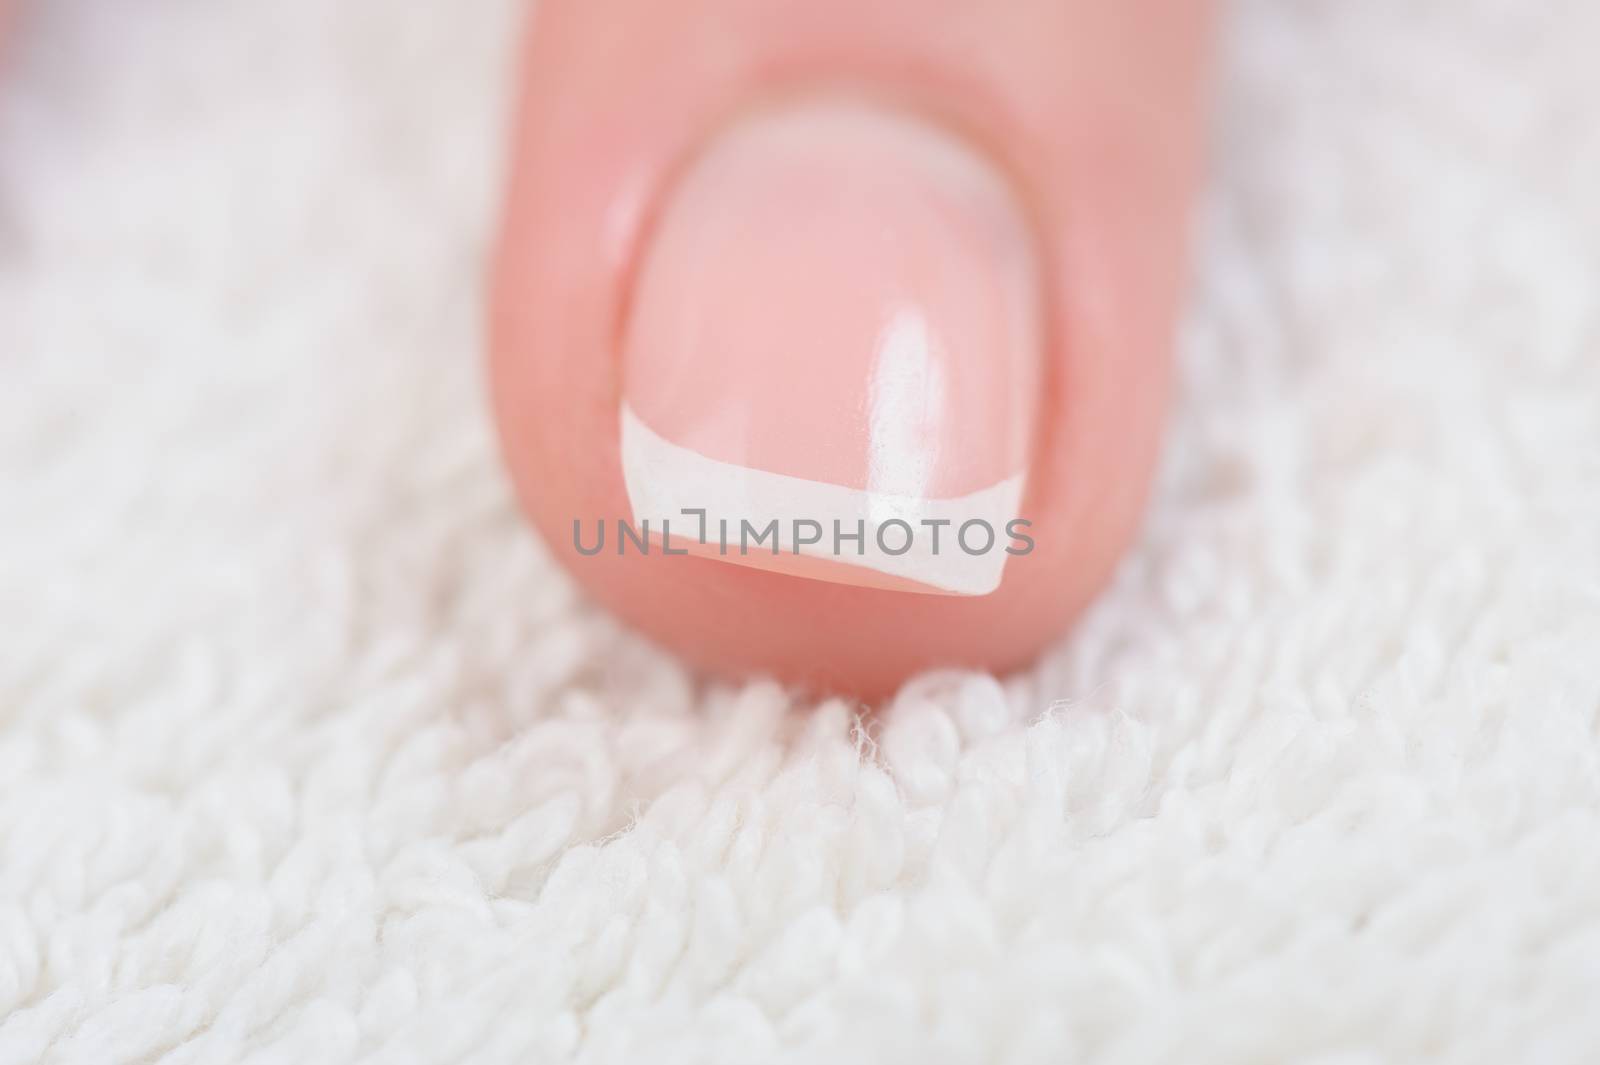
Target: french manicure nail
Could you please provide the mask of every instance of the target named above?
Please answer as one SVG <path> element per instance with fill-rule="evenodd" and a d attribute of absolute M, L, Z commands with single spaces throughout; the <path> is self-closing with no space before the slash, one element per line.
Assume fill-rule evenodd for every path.
<path fill-rule="evenodd" d="M 1025 486 L 1041 366 L 1039 273 L 1030 226 L 1007 179 L 975 148 L 929 121 L 870 105 L 831 99 L 773 108 L 738 120 L 706 145 L 668 192 L 639 263 L 623 338 L 621 429 L 623 474 L 636 525 L 647 521 L 658 538 L 666 521 L 673 548 L 809 578 L 922 592 L 983 595 L 999 587 Z"/>

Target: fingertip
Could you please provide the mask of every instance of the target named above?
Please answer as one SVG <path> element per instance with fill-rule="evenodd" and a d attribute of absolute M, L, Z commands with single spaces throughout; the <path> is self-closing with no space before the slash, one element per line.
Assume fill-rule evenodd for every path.
<path fill-rule="evenodd" d="M 1015 20 L 973 45 L 975 67 L 952 79 L 927 75 L 955 63 L 938 23 L 905 6 L 906 34 L 875 39 L 810 18 L 789 37 L 763 26 L 709 54 L 693 13 L 652 25 L 653 38 L 606 39 L 608 79 L 572 72 L 609 5 L 564 5 L 537 41 L 497 279 L 492 346 L 492 399 L 517 492 L 550 546 L 599 601 L 696 665 L 726 674 L 766 673 L 821 689 L 880 696 L 919 669 L 953 665 L 1007 670 L 1026 661 L 1065 627 L 1106 579 L 1136 527 L 1158 440 L 1168 360 L 1162 331 L 1173 301 L 1158 273 L 1181 216 L 1181 186 L 1073 172 L 1112 164 L 1073 155 L 1096 117 L 1061 107 L 1061 129 L 1012 121 L 1007 95 L 1060 91 L 1043 67 L 1003 62 L 1017 47 Z M 967 138 L 986 121 L 968 98 L 944 108 L 940 92 L 988 79 L 995 110 L 988 138 Z M 955 533 L 976 518 L 993 534 L 957 543 Z"/>

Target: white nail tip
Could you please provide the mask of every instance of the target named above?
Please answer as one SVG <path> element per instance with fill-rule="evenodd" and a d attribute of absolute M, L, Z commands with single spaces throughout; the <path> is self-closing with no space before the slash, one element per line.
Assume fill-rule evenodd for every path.
<path fill-rule="evenodd" d="M 929 499 L 874 492 L 755 469 L 707 457 L 661 437 L 623 403 L 621 410 L 621 455 L 625 485 L 636 527 L 648 519 L 652 533 L 659 536 L 663 520 L 670 521 L 673 546 L 693 546 L 699 532 L 699 516 L 683 512 L 705 510 L 710 554 L 718 555 L 720 519 L 726 519 L 730 531 L 728 561 L 739 562 L 741 520 L 760 530 L 777 520 L 778 556 L 773 557 L 770 538 L 747 546 L 751 563 L 782 570 L 783 560 L 795 558 L 796 522 L 816 522 L 823 528 L 821 543 L 800 545 L 798 556 L 839 564 L 838 580 L 851 584 L 850 569 L 864 570 L 924 587 L 927 591 L 970 596 L 986 595 L 998 589 L 1013 540 L 1007 535 L 1007 524 L 1017 517 L 1026 476 L 1020 473 L 973 493 L 950 499 Z M 835 553 L 834 522 L 850 537 L 863 522 L 862 546 L 847 538 Z M 973 527 L 964 549 L 958 535 L 963 524 L 981 520 L 994 533 L 992 544 L 982 527 Z M 897 527 L 883 528 L 896 519 L 910 526 L 912 535 Z"/>

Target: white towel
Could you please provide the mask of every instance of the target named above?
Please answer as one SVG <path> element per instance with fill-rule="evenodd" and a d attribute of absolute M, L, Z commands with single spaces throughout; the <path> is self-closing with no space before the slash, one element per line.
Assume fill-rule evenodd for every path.
<path fill-rule="evenodd" d="M 1200 218 L 1178 406 L 1148 527 L 1113 587 L 1037 668 L 1014 678 L 931 676 L 864 722 L 847 705 L 793 706 L 777 688 L 705 686 L 588 605 L 517 516 L 482 403 L 480 302 L 500 171 L 516 8 L 509 0 L 34 0 L 7 45 L 0 87 L 0 1063 L 475 1062 L 1592 1062 L 1600 1059 L 1600 232 L 1600 6 L 1589 0 L 1244 0 L 1229 13 L 1211 185 Z"/>

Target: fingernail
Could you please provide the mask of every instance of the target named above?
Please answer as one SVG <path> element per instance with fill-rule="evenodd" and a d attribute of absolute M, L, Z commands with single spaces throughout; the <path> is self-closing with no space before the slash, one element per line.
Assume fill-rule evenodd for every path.
<path fill-rule="evenodd" d="M 1039 276 L 1030 229 L 1010 183 L 976 148 L 930 122 L 873 106 L 830 100 L 791 105 L 744 117 L 709 142 L 670 188 L 638 265 L 623 342 L 622 461 L 634 521 L 671 548 L 814 579 L 923 592 L 978 595 L 994 591 L 1018 541 L 1007 534 L 1023 495 L 1041 365 Z"/>

